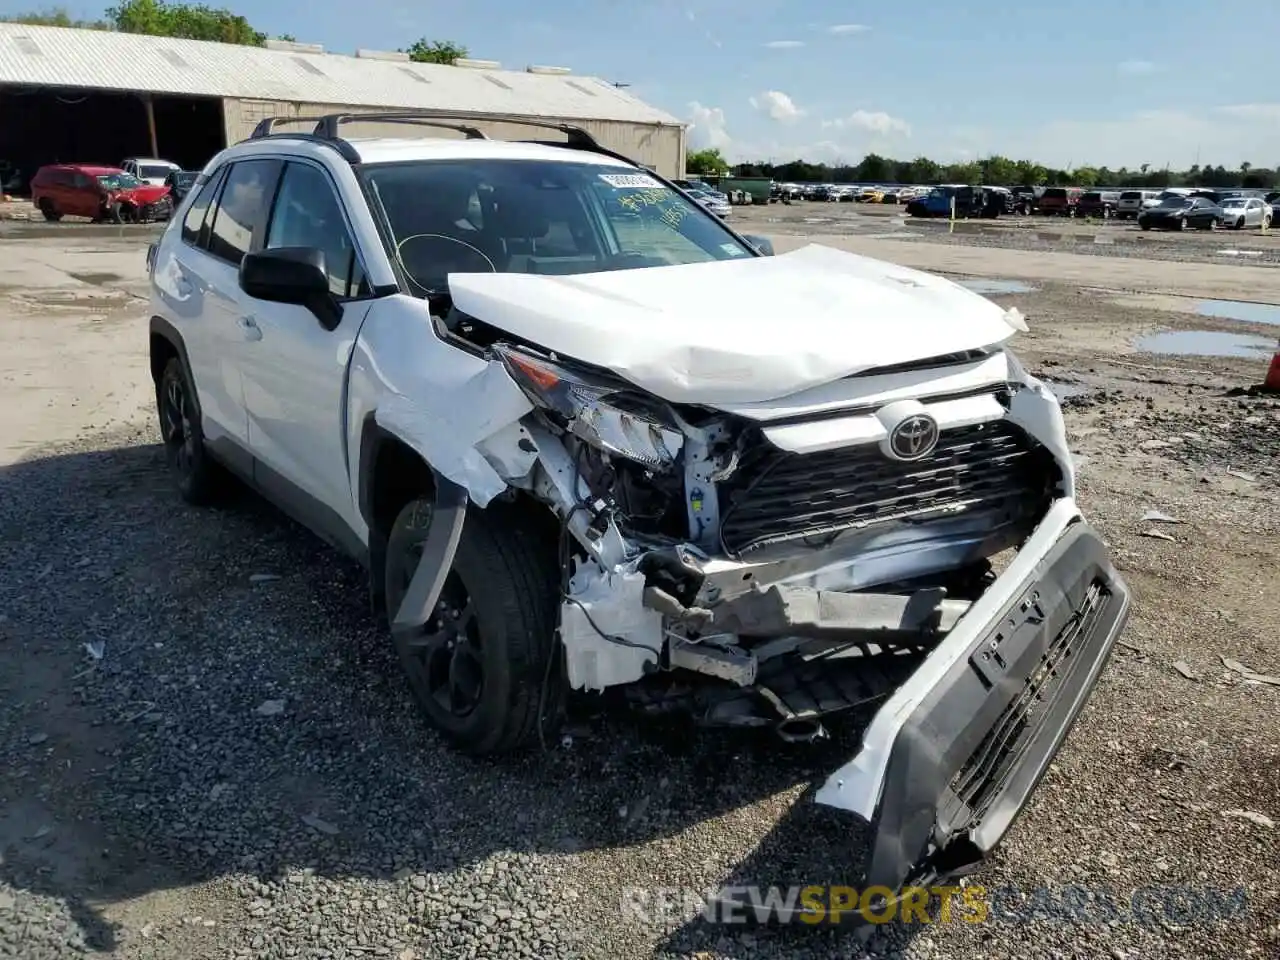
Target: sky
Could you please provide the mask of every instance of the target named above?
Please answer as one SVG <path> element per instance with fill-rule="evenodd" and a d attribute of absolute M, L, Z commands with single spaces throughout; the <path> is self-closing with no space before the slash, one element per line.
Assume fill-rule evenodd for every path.
<path fill-rule="evenodd" d="M 520 70 L 531 64 L 552 65 L 630 85 L 630 93 L 690 124 L 690 145 L 719 147 L 730 160 L 857 162 L 869 151 L 900 159 L 922 156 L 950 163 L 998 154 L 1057 167 L 1218 164 L 1280 166 L 1280 63 L 1274 39 L 1280 32 L 1280 3 L 1232 0 L 1205 5 L 1184 0 L 1059 0 L 1039 5 L 992 0 L 957 3 L 904 0 L 892 4 L 817 0 L 544 0 L 532 5 L 500 0 L 413 4 L 408 0 L 313 0 L 304 7 L 284 0 L 225 1 L 270 36 L 286 33 L 336 52 L 403 47 L 420 37 L 460 42 L 474 56 Z M 96 18 L 107 4 L 79 1 L 64 5 L 73 16 Z M 0 0 L 0 14 L 49 5 Z"/>

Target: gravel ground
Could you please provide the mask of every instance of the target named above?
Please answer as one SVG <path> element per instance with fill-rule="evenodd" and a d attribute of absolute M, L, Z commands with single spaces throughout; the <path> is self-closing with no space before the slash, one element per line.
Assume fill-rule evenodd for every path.
<path fill-rule="evenodd" d="M 996 299 L 1020 306 L 1033 325 L 1020 350 L 1030 368 L 1064 386 L 1071 443 L 1081 462 L 1081 498 L 1136 595 L 1133 621 L 1069 741 L 993 862 L 971 881 L 990 890 L 1047 891 L 1015 911 L 1006 897 L 990 922 L 877 927 L 867 945 L 850 931 L 717 926 L 692 917 L 646 922 L 619 909 L 625 887 L 708 889 L 722 884 L 856 882 L 863 833 L 844 816 L 806 802 L 813 785 L 853 751 L 853 728 L 816 748 L 788 748 L 769 737 L 692 732 L 580 706 L 564 742 L 523 759 L 480 763 L 451 754 L 416 718 L 388 645 L 366 616 L 362 573 L 248 493 L 210 510 L 185 507 L 171 490 L 148 411 L 139 307 L 115 297 L 105 306 L 1 288 L 0 328 L 18 352 L 0 359 L 0 437 L 12 446 L 40 425 L 47 442 L 26 445 L 0 478 L 0 956 L 163 958 L 290 957 L 742 957 L 1239 958 L 1280 956 L 1280 688 L 1249 680 L 1222 660 L 1279 676 L 1280 401 L 1240 391 L 1259 379 L 1266 361 L 1148 356 L 1134 351 L 1131 338 L 1154 327 L 1267 330 L 1131 305 L 1048 280 L 1035 292 Z M 135 292 L 136 249 L 94 236 L 75 272 Z M 1115 915 L 1065 920 L 1060 910 L 1071 887 L 1110 892 Z M 1189 909 L 1243 887 L 1246 908 L 1225 919 Z M 56 372 L 96 358 L 115 372 L 114 385 Z M 39 383 L 22 375 L 40 343 L 52 361 Z M 74 242 L 51 242 L 48 262 L 75 257 Z M 1151 508 L 1182 522 L 1143 521 Z M 1190 913 L 1168 909 L 1173 887 Z"/>

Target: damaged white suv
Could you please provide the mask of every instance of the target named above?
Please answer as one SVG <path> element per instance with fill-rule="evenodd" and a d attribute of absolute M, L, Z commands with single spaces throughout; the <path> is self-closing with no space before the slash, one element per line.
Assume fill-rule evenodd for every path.
<path fill-rule="evenodd" d="M 765 242 L 740 236 L 671 184 L 563 126 L 566 142 L 494 142 L 458 120 L 384 115 L 376 119 L 450 128 L 464 138 L 343 140 L 340 116 L 317 118 L 313 134 L 273 133 L 271 123 L 212 159 L 148 257 L 152 282 L 151 360 L 165 445 L 184 497 L 205 502 L 226 467 L 364 565 L 421 709 L 452 743 L 475 754 L 512 750 L 546 733 L 569 691 L 620 688 L 641 708 L 685 711 L 704 724 L 771 725 L 792 741 L 822 735 L 821 718 L 841 711 L 867 719 L 859 751 L 820 788 L 817 801 L 860 814 L 877 828 L 867 880 L 892 887 L 967 870 L 998 842 L 1047 766 L 1095 683 L 1128 614 L 1129 594 L 1074 500 L 1074 477 L 1058 402 L 1006 349 L 1022 317 L 945 279 L 813 244 L 776 257 Z"/>

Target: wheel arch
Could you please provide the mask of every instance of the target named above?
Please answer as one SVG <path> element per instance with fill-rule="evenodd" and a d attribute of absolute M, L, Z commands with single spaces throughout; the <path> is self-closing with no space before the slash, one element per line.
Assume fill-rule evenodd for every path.
<path fill-rule="evenodd" d="M 377 422 L 376 412 L 370 412 L 363 419 L 360 436 L 357 484 L 357 507 L 368 529 L 368 541 L 371 605 L 376 616 L 389 618 L 395 614 L 385 608 L 385 580 L 386 552 L 390 532 L 397 516 L 406 503 L 416 498 L 431 498 L 440 523 L 433 518 L 428 547 L 424 552 L 424 559 L 435 556 L 437 588 L 450 568 L 465 516 L 471 510 L 488 508 L 473 501 L 466 488 L 444 476 L 408 441 Z M 550 512 L 519 491 L 488 501 L 507 504 L 513 511 L 511 517 L 533 525 L 540 533 L 554 537 L 555 521 Z"/>
<path fill-rule="evenodd" d="M 158 384 L 165 368 L 171 358 L 177 357 L 187 371 L 192 401 L 197 415 L 201 412 L 199 389 L 196 383 L 183 338 L 174 325 L 162 317 L 152 315 L 149 326 L 149 366 L 153 382 Z"/>
<path fill-rule="evenodd" d="M 395 611 L 386 610 L 385 593 L 385 573 L 387 548 L 390 531 L 399 512 L 408 501 L 419 498 L 430 498 L 438 503 L 441 490 L 456 494 L 457 487 L 441 476 L 413 446 L 378 423 L 374 411 L 365 416 L 361 426 L 357 482 L 357 507 L 368 529 L 370 604 L 375 616 L 389 622 Z M 447 570 L 452 561 L 452 549 L 448 549 L 448 556 L 441 556 Z"/>

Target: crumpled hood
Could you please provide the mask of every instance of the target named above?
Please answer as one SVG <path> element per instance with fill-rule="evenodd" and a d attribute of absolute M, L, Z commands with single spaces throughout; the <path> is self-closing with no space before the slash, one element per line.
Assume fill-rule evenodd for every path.
<path fill-rule="evenodd" d="M 477 319 L 568 358 L 602 367 L 671 402 L 714 405 L 772 400 L 872 368 L 1004 343 L 1016 333 L 1003 308 L 945 278 L 813 244 L 779 256 L 563 276 L 520 274 L 451 274 L 448 281 L 455 307 Z"/>

